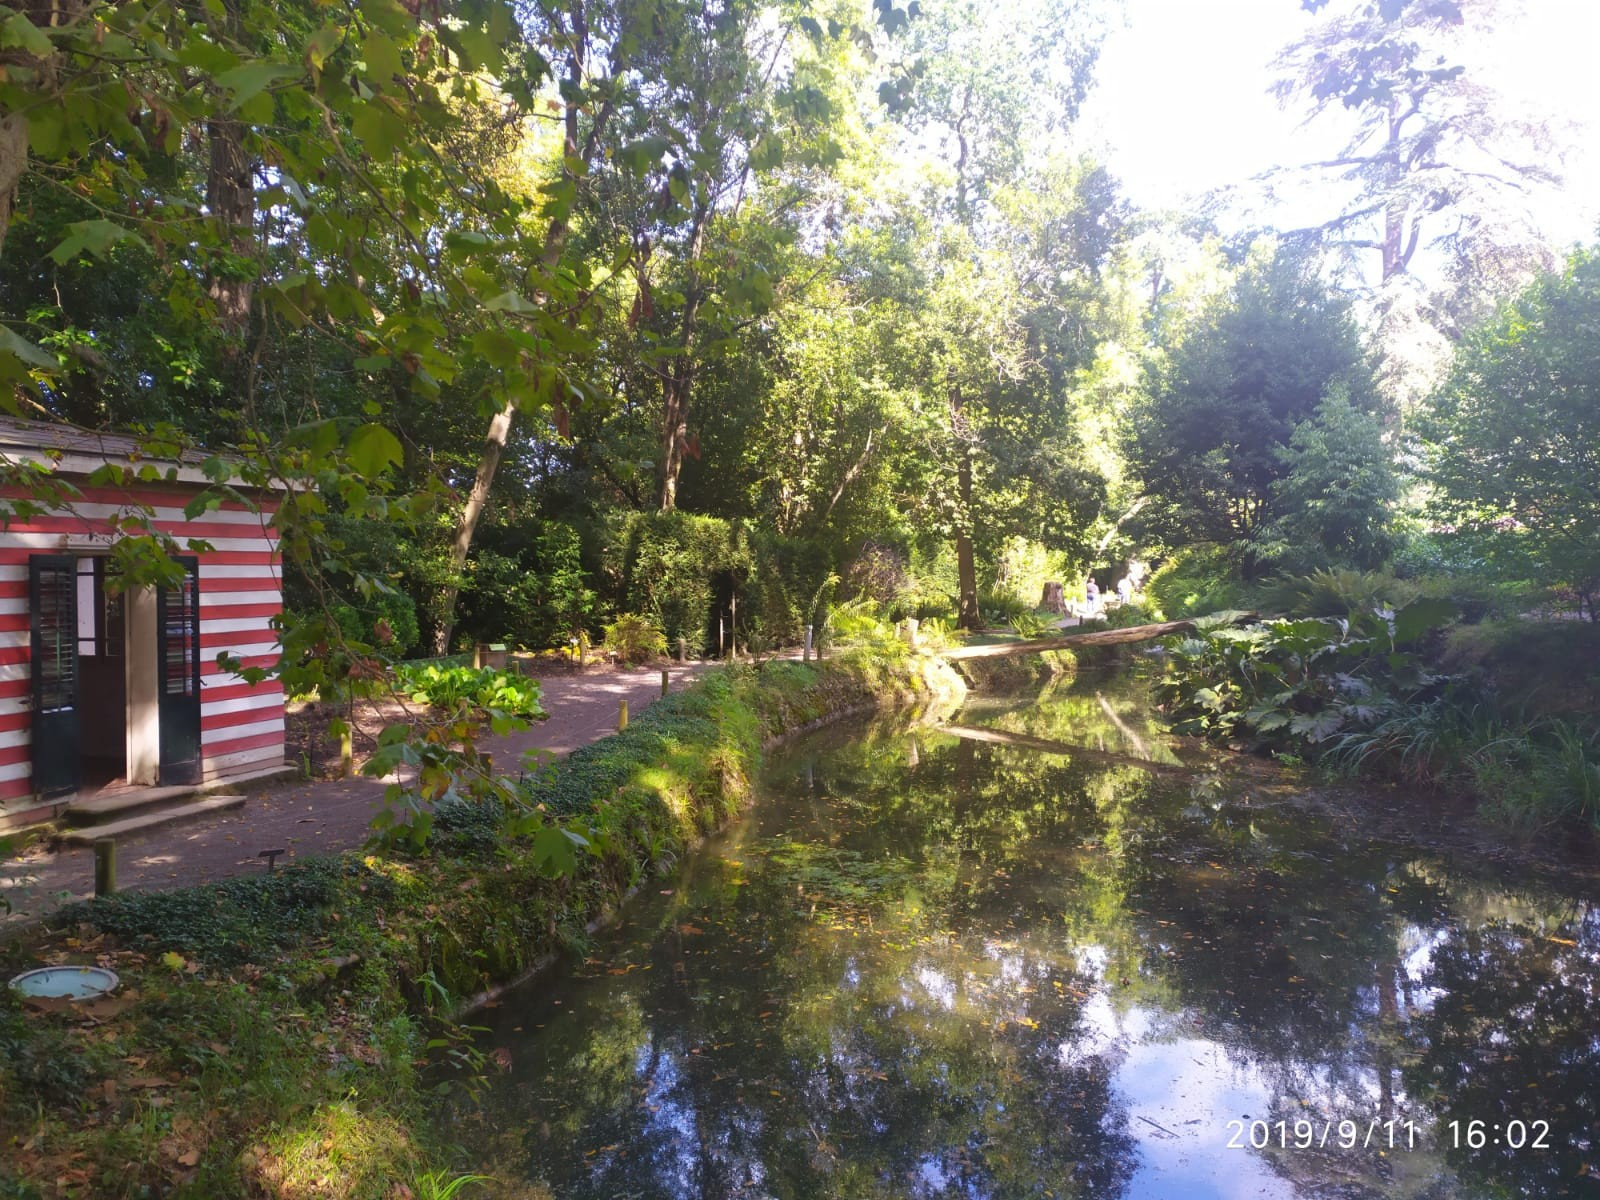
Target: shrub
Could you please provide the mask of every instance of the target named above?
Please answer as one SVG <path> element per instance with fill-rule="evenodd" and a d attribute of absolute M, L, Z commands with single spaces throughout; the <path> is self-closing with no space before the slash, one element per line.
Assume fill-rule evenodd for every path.
<path fill-rule="evenodd" d="M 752 532 L 738 522 L 674 512 L 628 515 L 610 536 L 605 566 L 616 610 L 652 616 L 671 643 L 684 637 L 692 647 L 707 648 L 715 643 L 719 619 L 727 620 L 735 596 L 740 641 L 754 634 L 771 644 L 798 640 L 803 625 L 812 620 L 811 601 L 829 575 L 829 559 L 821 547 L 803 540 Z"/>
<path fill-rule="evenodd" d="M 855 559 L 844 569 L 842 583 L 846 594 L 853 598 L 873 601 L 884 607 L 894 607 L 902 602 L 909 581 L 907 557 L 896 548 L 868 540 L 863 544 Z"/>
<path fill-rule="evenodd" d="M 1011 624 L 1023 614 L 1033 613 L 1033 605 L 1024 599 L 1008 591 L 981 591 L 978 598 L 978 607 L 983 618 L 986 622 L 994 624 Z"/>
<path fill-rule="evenodd" d="M 620 661 L 636 665 L 666 654 L 668 647 L 666 636 L 659 624 L 649 618 L 635 614 L 623 614 L 604 628 L 604 641 Z"/>
<path fill-rule="evenodd" d="M 529 719 L 540 719 L 546 715 L 539 702 L 540 686 L 538 682 L 507 671 L 491 668 L 476 669 L 465 666 L 438 666 L 430 664 L 406 664 L 395 667 L 396 684 L 417 702 L 451 710 L 473 708 Z"/>
<path fill-rule="evenodd" d="M 1263 590 L 1262 599 L 1265 608 L 1294 617 L 1345 617 L 1383 607 L 1401 607 L 1418 596 L 1419 590 L 1415 583 L 1396 579 L 1391 573 L 1345 569 L 1315 570 L 1305 575 L 1281 577 L 1268 583 Z"/>
<path fill-rule="evenodd" d="M 822 647 L 836 647 L 848 654 L 867 657 L 880 656 L 886 661 L 901 662 L 909 652 L 909 645 L 897 632 L 894 624 L 886 618 L 880 605 L 868 599 L 857 599 L 832 606 L 823 627 Z"/>
<path fill-rule="evenodd" d="M 571 527 L 557 523 L 545 523 L 534 532 L 521 528 L 511 531 L 521 536 L 507 545 L 502 532 L 502 550 L 486 544 L 478 549 L 469 563 L 467 585 L 461 596 L 461 626 L 476 640 L 504 640 L 536 649 L 563 644 L 584 629 L 596 610 L 596 593 L 586 586 L 579 534 Z"/>
<path fill-rule="evenodd" d="M 1014 615 L 1011 621 L 1012 628 L 1019 636 L 1030 639 L 1052 636 L 1059 633 L 1054 620 L 1029 610 Z"/>
<path fill-rule="evenodd" d="M 1177 730 L 1223 737 L 1249 737 L 1259 748 L 1316 753 L 1333 745 L 1336 737 L 1379 727 L 1402 709 L 1435 700 L 1450 681 L 1430 671 L 1415 652 L 1417 644 L 1452 616 L 1449 606 L 1440 601 L 1420 600 L 1397 612 L 1367 612 L 1348 619 L 1271 620 L 1240 629 L 1202 621 L 1197 632 L 1170 645 L 1171 671 L 1163 685 L 1164 697 L 1178 719 Z"/>
<path fill-rule="evenodd" d="M 1225 551 L 1219 548 L 1197 547 L 1184 550 L 1158 568 L 1144 585 L 1144 593 L 1172 620 L 1201 614 L 1244 607 L 1244 589 L 1234 576 Z"/>
<path fill-rule="evenodd" d="M 1518 620 L 1457 627 L 1450 631 L 1441 659 L 1446 670 L 1477 676 L 1509 708 L 1528 718 L 1600 712 L 1600 629 L 1587 622 Z"/>
<path fill-rule="evenodd" d="M 373 647 L 393 658 L 402 658 L 419 643 L 419 624 L 415 604 L 407 594 L 391 591 L 377 591 L 356 604 L 337 604 L 332 611 L 333 617 L 345 639 Z"/>
<path fill-rule="evenodd" d="M 1129 628 L 1158 622 L 1165 619 L 1161 611 L 1145 600 L 1135 600 L 1108 608 L 1103 618 L 1107 627 L 1114 629 Z"/>
<path fill-rule="evenodd" d="M 391 899 L 394 888 L 387 877 L 345 858 L 319 858 L 293 863 L 275 872 L 229 878 L 209 885 L 162 892 L 126 892 L 64 907 L 51 921 L 58 928 L 68 928 L 85 921 L 152 955 L 173 951 L 222 967 L 262 961 L 264 955 L 298 946 L 339 926 L 342 917 L 353 917 Z"/>

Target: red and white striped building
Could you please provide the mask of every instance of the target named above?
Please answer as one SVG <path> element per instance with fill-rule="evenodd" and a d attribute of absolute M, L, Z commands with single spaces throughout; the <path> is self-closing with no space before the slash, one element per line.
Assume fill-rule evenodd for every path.
<path fill-rule="evenodd" d="M 218 668 L 218 654 L 232 653 L 247 666 L 272 666 L 279 655 L 274 619 L 283 612 L 280 561 L 273 521 L 277 497 L 262 494 L 254 505 L 229 501 L 189 519 L 184 506 L 209 484 L 195 461 L 154 462 L 159 481 L 122 486 L 89 486 L 88 476 L 106 463 L 147 466 L 134 440 L 42 424 L 0 420 L 0 464 L 14 481 L 18 464 L 43 467 L 79 494 L 53 503 L 47 515 L 18 514 L 14 503 L 34 493 L 21 483 L 0 484 L 0 509 L 10 518 L 0 530 L 0 829 L 51 817 L 78 796 L 109 786 L 201 786 L 223 778 L 255 777 L 284 768 L 284 696 L 275 678 L 254 685 Z M 131 515 L 189 548 L 180 560 L 184 580 L 169 587 L 117 588 L 110 551 Z"/>

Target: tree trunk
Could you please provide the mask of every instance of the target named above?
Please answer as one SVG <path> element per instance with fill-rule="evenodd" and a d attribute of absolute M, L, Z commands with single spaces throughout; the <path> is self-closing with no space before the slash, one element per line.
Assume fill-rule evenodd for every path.
<path fill-rule="evenodd" d="M 950 404 L 953 434 L 957 442 L 958 464 L 958 499 L 959 509 L 955 525 L 955 543 L 958 571 L 958 628 L 975 629 L 981 624 L 981 615 L 978 608 L 975 559 L 972 535 L 973 479 L 972 444 L 960 388 L 952 389 Z"/>
<path fill-rule="evenodd" d="M 253 273 L 245 271 L 241 260 L 253 259 L 255 207 L 253 168 L 244 148 L 244 125 L 232 118 L 219 118 L 207 124 L 210 157 L 206 188 L 206 201 L 212 220 L 221 228 L 228 261 L 212 273 L 207 289 L 216 304 L 218 325 L 229 334 L 240 335 L 247 331 L 255 281 Z"/>
<path fill-rule="evenodd" d="M 965 629 L 977 629 L 982 622 L 978 606 L 974 546 L 969 527 L 965 523 L 956 530 L 955 538 L 957 558 L 959 598 L 958 611 L 958 627 Z M 964 458 L 961 467 L 961 482 L 963 494 L 970 496 L 971 472 L 970 459 Z"/>
<path fill-rule="evenodd" d="M 698 313 L 704 298 L 704 290 L 697 268 L 703 249 L 711 214 L 710 202 L 708 197 L 696 206 L 688 253 L 688 279 L 685 291 L 685 304 L 678 352 L 663 388 L 662 448 L 660 510 L 668 513 L 676 508 L 678 480 L 688 443 L 688 414 L 693 376 L 692 359 L 697 340 Z"/>
<path fill-rule="evenodd" d="M 663 388 L 662 463 L 659 501 L 660 511 L 669 512 L 676 508 L 677 485 L 687 441 L 688 388 L 686 379 L 680 378 L 679 361 Z"/>
<path fill-rule="evenodd" d="M 27 116 L 19 111 L 0 114 L 0 251 L 4 245 L 13 213 L 17 189 L 28 169 L 29 141 Z M 19 69 L 22 74 L 32 74 L 31 89 L 41 96 L 50 95 L 53 103 L 59 103 L 59 54 L 37 57 L 17 48 L 0 51 L 0 75 Z M 8 7 L 20 13 L 40 29 L 67 25 L 77 21 L 83 13 L 84 0 L 33 0 L 24 4 L 13 0 Z"/>
<path fill-rule="evenodd" d="M 455 582 L 465 564 L 477 524 L 487 503 L 490 490 L 507 442 L 515 405 L 509 400 L 501 411 L 492 418 L 480 455 L 480 461 L 468 499 L 454 531 L 450 554 L 451 576 L 441 599 L 441 621 L 435 632 L 434 652 L 441 656 L 448 654 L 454 625 L 453 616 L 459 595 L 459 585 Z"/>
<path fill-rule="evenodd" d="M 27 168 L 28 158 L 28 126 L 26 118 L 21 113 L 10 113 L 0 118 L 0 249 L 3 249 L 10 222 L 17 189 Z"/>

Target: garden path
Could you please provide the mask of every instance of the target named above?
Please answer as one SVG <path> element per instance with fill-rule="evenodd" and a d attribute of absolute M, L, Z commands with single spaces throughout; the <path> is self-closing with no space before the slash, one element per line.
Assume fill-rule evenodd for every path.
<path fill-rule="evenodd" d="M 118 842 L 118 883 L 121 890 L 156 890 L 180 887 L 267 869 L 258 852 L 275 847 L 285 851 L 279 863 L 305 856 L 338 852 L 360 846 L 370 833 L 369 823 L 382 804 L 384 781 L 358 777 L 350 780 L 280 781 L 251 789 L 245 806 L 207 819 L 155 828 Z M 627 698 L 631 714 L 637 714 L 660 696 L 660 668 L 612 669 L 541 678 L 541 700 L 550 717 L 517 734 L 485 737 L 479 745 L 505 771 L 528 750 L 558 758 L 615 730 L 620 700 Z M 0 864 L 0 901 L 9 902 L 10 911 L 0 911 L 0 928 L 37 921 L 63 904 L 93 895 L 93 848 L 79 845 L 55 850 L 39 846 Z M 713 666 L 702 663 L 670 666 L 671 686 L 675 691 Z"/>

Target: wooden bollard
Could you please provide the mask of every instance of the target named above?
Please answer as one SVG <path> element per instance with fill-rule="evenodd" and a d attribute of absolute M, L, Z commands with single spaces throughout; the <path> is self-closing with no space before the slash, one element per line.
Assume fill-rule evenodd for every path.
<path fill-rule="evenodd" d="M 117 889 L 116 846 L 114 839 L 108 838 L 95 839 L 93 844 L 95 859 L 95 897 L 114 895 Z"/>
<path fill-rule="evenodd" d="M 680 664 L 687 662 L 687 644 L 686 637 L 680 636 L 678 640 L 678 660 Z"/>
<path fill-rule="evenodd" d="M 661 677 L 661 695 L 663 698 L 667 696 L 669 692 L 670 675 L 668 669 L 662 669 L 660 673 Z"/>
<path fill-rule="evenodd" d="M 628 725 L 628 702 L 625 698 L 620 701 L 617 723 L 617 730 L 619 733 L 625 730 Z"/>
<path fill-rule="evenodd" d="M 805 627 L 802 662 L 806 663 L 810 661 L 813 649 L 813 639 L 814 635 L 813 626 L 809 624 Z"/>
<path fill-rule="evenodd" d="M 353 729 L 347 722 L 340 732 L 340 760 L 341 778 L 350 779 L 354 774 L 353 747 Z"/>

